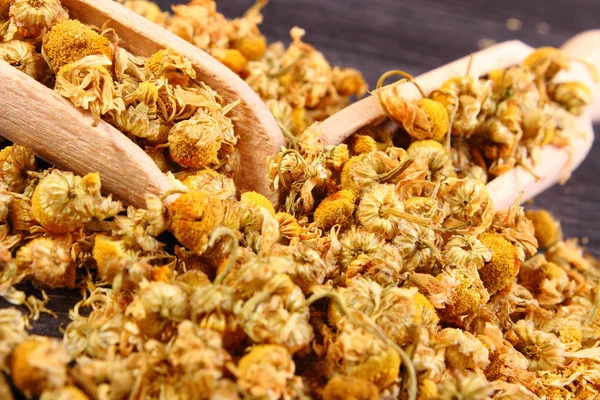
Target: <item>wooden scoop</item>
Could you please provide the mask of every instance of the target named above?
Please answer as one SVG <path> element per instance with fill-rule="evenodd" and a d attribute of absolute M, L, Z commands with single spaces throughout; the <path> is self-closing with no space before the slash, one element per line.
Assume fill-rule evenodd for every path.
<path fill-rule="evenodd" d="M 147 154 L 114 127 L 102 121 L 96 127 L 92 127 L 93 119 L 90 114 L 77 109 L 66 99 L 4 62 L 0 62 L 0 135 L 15 143 L 29 147 L 39 157 L 59 167 L 82 175 L 89 172 L 97 172 L 101 174 L 103 188 L 125 202 L 138 207 L 145 207 L 144 193 L 160 194 L 172 188 L 170 183 Z M 277 152 L 284 144 L 283 135 L 268 109 L 257 94 L 239 77 L 211 56 L 189 43 L 112 0 L 63 0 L 62 4 L 68 9 L 71 17 L 86 24 L 101 26 L 108 22 L 108 27 L 113 28 L 120 38 L 120 45 L 135 55 L 147 57 L 160 50 L 170 47 L 191 61 L 199 79 L 215 89 L 228 103 L 241 100 L 231 112 L 236 132 L 240 137 L 237 147 L 240 151 L 243 177 L 237 185 L 243 190 L 255 190 L 273 199 L 275 195 L 271 192 L 266 178 L 267 158 Z"/>
<path fill-rule="evenodd" d="M 570 71 L 561 73 L 557 78 L 563 81 L 580 81 L 588 85 L 594 93 L 594 103 L 578 120 L 578 127 L 583 136 L 573 139 L 572 150 L 561 149 L 548 145 L 541 149 L 540 161 L 534 171 L 541 178 L 537 180 L 534 176 L 523 168 L 518 166 L 494 179 L 487 185 L 497 210 L 507 209 L 523 192 L 522 202 L 528 200 L 556 183 L 565 175 L 565 171 L 571 171 L 578 167 L 590 150 L 594 140 L 592 123 L 600 120 L 600 85 L 593 80 L 585 66 L 573 61 Z M 376 96 L 370 96 L 347 107 L 321 123 L 322 139 L 327 145 L 335 145 L 341 143 L 362 127 L 380 123 L 388 118 Z M 521 63 L 534 49 L 519 41 L 509 41 L 492 46 L 473 54 L 471 76 L 482 76 L 495 69 L 503 69 Z M 569 56 L 585 60 L 600 70 L 600 29 L 583 33 L 569 40 L 562 48 Z M 438 88 L 451 77 L 463 76 L 467 70 L 471 56 L 467 56 L 415 78 L 415 80 L 427 95 Z M 415 100 L 422 97 L 414 85 L 401 85 L 398 91 L 402 97 L 408 100 Z"/>

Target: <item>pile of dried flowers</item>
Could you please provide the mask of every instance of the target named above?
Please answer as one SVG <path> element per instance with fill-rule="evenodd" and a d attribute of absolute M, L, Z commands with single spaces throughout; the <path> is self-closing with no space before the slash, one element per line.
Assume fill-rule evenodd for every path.
<path fill-rule="evenodd" d="M 518 204 L 496 213 L 485 184 L 488 175 L 531 158 L 540 144 L 564 140 L 567 129 L 552 118 L 561 113 L 578 111 L 586 101 L 585 90 L 575 84 L 562 89 L 549 83 L 555 55 L 533 62 L 548 50 L 536 51 L 525 65 L 489 75 L 489 80 L 457 78 L 416 104 L 382 96 L 392 117 L 396 106 L 405 109 L 397 119 L 413 141 L 370 127 L 354 135 L 347 144 L 326 147 L 319 139 L 318 121 L 363 91 L 364 83 L 356 71 L 331 68 L 320 53 L 300 41 L 301 31 L 293 30 L 294 41 L 287 50 L 280 43 L 268 47 L 258 29 L 261 2 L 239 20 L 227 21 L 209 0 L 196 0 L 167 15 L 145 0 L 128 0 L 125 4 L 215 55 L 241 75 L 262 95 L 288 134 L 289 146 L 271 160 L 268 176 L 283 200 L 277 208 L 255 191 L 238 195 L 231 176 L 236 162 L 235 133 L 218 94 L 197 80 L 186 58 L 166 49 L 145 60 L 123 51 L 111 29 L 96 30 L 69 19 L 58 0 L 0 0 L 0 58 L 48 85 L 83 108 L 114 125 L 150 152 L 186 193 L 166 207 L 158 196 L 147 195 L 147 209 L 126 208 L 101 193 L 100 177 L 93 173 L 82 177 L 47 166 L 24 147 L 8 144 L 0 153 L 0 295 L 11 303 L 30 307 L 29 317 L 12 307 L 0 310 L 0 393 L 11 399 L 10 385 L 29 398 L 54 399 L 366 399 L 539 399 L 597 398 L 600 387 L 600 265 L 573 240 L 563 240 L 559 223 L 546 211 L 525 211 Z M 28 280 L 39 288 L 78 287 L 84 297 L 72 310 L 62 340 L 28 334 L 29 321 L 47 310 L 48 298 L 28 297 L 14 285 Z M 443 144 L 451 125 L 453 134 L 450 149 Z"/>

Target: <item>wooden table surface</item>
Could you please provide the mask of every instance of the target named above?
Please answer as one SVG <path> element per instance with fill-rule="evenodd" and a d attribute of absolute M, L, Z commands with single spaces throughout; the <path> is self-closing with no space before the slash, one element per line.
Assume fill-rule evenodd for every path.
<path fill-rule="evenodd" d="M 478 40 L 490 39 L 498 42 L 517 38 L 532 46 L 559 46 L 575 34 L 588 29 L 600 29 L 600 0 L 506 0 L 502 2 L 483 0 L 273 0 L 264 10 L 264 22 L 261 29 L 270 41 L 281 40 L 289 43 L 289 31 L 294 25 L 307 29 L 306 41 L 324 53 L 331 63 L 354 67 L 363 72 L 371 87 L 382 73 L 391 69 L 401 69 L 413 74 L 421 73 L 478 50 Z M 598 203 L 600 192 L 600 142 L 596 140 L 590 155 L 565 186 L 554 187 L 535 199 L 534 206 L 549 209 L 561 220 L 565 236 L 588 237 L 587 249 L 600 258 L 600 207 Z M 48 306 L 58 314 L 58 320 L 44 314 L 34 326 L 36 333 L 60 336 L 59 328 L 68 322 L 68 309 L 81 298 L 77 292 L 57 290 L 49 292 L 51 300 Z M 239 16 L 253 4 L 253 0 L 217 0 L 219 10 L 229 17 Z M 505 26 L 508 18 L 516 18 L 523 24 L 519 31 L 511 31 Z M 159 0 L 159 4 L 166 10 L 172 2 L 166 0 Z M 0 302 L 0 307 L 7 304 Z"/>

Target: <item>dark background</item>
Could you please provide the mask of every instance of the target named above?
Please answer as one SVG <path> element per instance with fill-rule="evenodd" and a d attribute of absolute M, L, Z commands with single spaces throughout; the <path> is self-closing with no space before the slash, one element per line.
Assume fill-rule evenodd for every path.
<path fill-rule="evenodd" d="M 307 33 L 305 40 L 324 53 L 331 63 L 357 68 L 363 72 L 371 88 L 382 73 L 391 69 L 401 69 L 413 74 L 419 74 L 478 50 L 478 41 L 485 39 L 500 41 L 519 39 L 532 46 L 559 46 L 571 37 L 584 30 L 600 28 L 600 0 L 505 0 L 501 2 L 482 0 L 272 0 L 263 11 L 265 17 L 261 29 L 270 41 L 289 41 L 289 30 L 296 25 L 306 29 Z M 547 208 L 560 219 L 566 237 L 589 238 L 585 248 L 600 258 L 600 207 L 598 203 L 600 192 L 600 144 L 597 139 L 589 156 L 565 186 L 556 186 L 536 198 L 533 206 Z M 81 296 L 76 292 L 58 290 L 49 292 L 52 301 L 47 305 L 59 315 L 58 321 L 44 314 L 34 326 L 36 333 L 60 336 L 58 327 L 65 326 L 68 319 L 68 310 Z M 217 0 L 219 10 L 230 18 L 240 16 L 253 4 L 254 0 Z M 511 31 L 505 26 L 508 18 L 516 18 L 523 24 L 519 31 Z M 165 0 L 158 0 L 165 11 L 172 2 Z M 0 300 L 0 306 L 7 304 Z"/>

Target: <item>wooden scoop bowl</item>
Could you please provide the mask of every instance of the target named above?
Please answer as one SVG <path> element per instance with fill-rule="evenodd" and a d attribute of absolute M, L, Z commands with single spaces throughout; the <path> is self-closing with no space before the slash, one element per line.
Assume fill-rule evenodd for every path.
<path fill-rule="evenodd" d="M 0 62 L 0 135 L 14 142 L 31 148 L 36 155 L 60 168 L 82 175 L 89 172 L 97 172 L 101 174 L 103 188 L 125 202 L 138 207 L 145 207 L 144 193 L 160 194 L 171 189 L 170 183 L 146 153 L 115 128 L 103 121 L 93 128 L 93 119 L 90 114 L 74 107 L 69 101 L 6 63 Z M 169 47 L 182 54 L 192 62 L 197 74 L 197 78 L 212 87 L 229 103 L 239 99 L 240 103 L 231 112 L 236 132 L 240 137 L 238 145 L 241 155 L 243 179 L 236 183 L 243 190 L 255 190 L 274 199 L 266 178 L 267 158 L 277 152 L 284 144 L 284 139 L 278 126 L 268 109 L 257 94 L 238 76 L 208 54 L 182 39 L 112 0 L 63 0 L 62 4 L 68 9 L 71 17 L 86 24 L 101 26 L 108 22 L 108 27 L 113 28 L 120 38 L 120 45 L 135 55 L 147 57 L 162 49 Z"/>
<path fill-rule="evenodd" d="M 566 171 L 571 171 L 578 167 L 590 150 L 594 140 L 592 123 L 600 120 L 600 85 L 593 80 L 585 66 L 573 61 L 570 71 L 561 73 L 557 78 L 563 81 L 580 81 L 586 84 L 592 89 L 594 96 L 594 103 L 578 120 L 578 127 L 583 136 L 573 139 L 572 150 L 561 149 L 548 145 L 541 149 L 540 161 L 534 170 L 541 179 L 537 179 L 524 168 L 518 166 L 494 179 L 487 185 L 497 210 L 506 209 L 523 193 L 522 202 L 530 199 L 562 179 Z M 387 115 L 381 106 L 377 96 L 370 96 L 351 105 L 330 117 L 321 123 L 322 139 L 327 145 L 335 145 L 343 142 L 351 135 L 364 126 L 375 125 L 386 120 Z M 519 41 L 509 41 L 489 47 L 472 55 L 471 76 L 482 76 L 495 69 L 503 69 L 521 63 L 534 49 Z M 600 71 L 600 30 L 593 30 L 576 36 L 563 45 L 562 50 L 572 57 L 585 60 Z M 414 79 L 427 95 L 438 88 L 451 77 L 463 76 L 467 70 L 471 56 L 467 56 L 419 76 Z M 408 100 L 415 100 L 422 97 L 414 85 L 402 85 L 398 91 L 402 97 Z"/>

